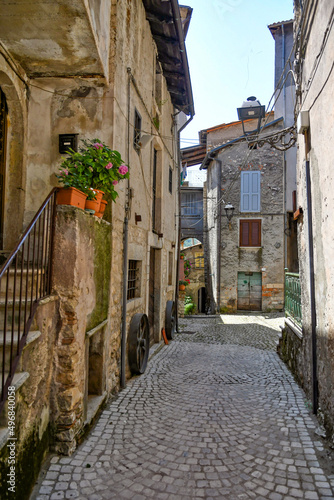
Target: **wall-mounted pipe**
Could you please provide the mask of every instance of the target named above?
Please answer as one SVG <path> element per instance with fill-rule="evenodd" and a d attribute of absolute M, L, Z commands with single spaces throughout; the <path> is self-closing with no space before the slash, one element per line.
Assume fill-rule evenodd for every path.
<path fill-rule="evenodd" d="M 306 190 L 307 200 L 308 239 L 309 255 L 310 287 L 311 322 L 312 355 L 312 379 L 313 401 L 313 413 L 317 415 L 318 405 L 318 389 L 317 366 L 317 344 L 316 321 L 316 312 L 315 289 L 314 264 L 314 252 L 313 247 L 314 243 L 313 236 L 312 211 L 311 175 L 310 174 L 310 162 L 306 159 L 305 164 Z"/>
<path fill-rule="evenodd" d="M 125 202 L 125 214 L 123 228 L 123 272 L 122 295 L 122 315 L 121 338 L 121 367 L 120 384 L 123 389 L 126 385 L 126 376 L 125 372 L 126 358 L 126 345 L 127 335 L 126 328 L 127 306 L 127 292 L 128 270 L 128 225 L 129 205 L 130 185 L 130 181 L 128 178 L 127 185 L 127 190 Z M 130 157 L 130 102 L 131 72 L 131 68 L 127 68 L 128 79 L 127 90 L 127 140 L 127 162 L 129 165 Z"/>

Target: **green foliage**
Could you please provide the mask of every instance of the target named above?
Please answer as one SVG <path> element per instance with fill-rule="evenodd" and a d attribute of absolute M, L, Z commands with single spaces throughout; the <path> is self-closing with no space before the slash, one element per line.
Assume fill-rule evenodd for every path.
<path fill-rule="evenodd" d="M 189 260 L 187 258 L 184 262 L 184 271 L 185 277 L 188 277 L 190 273 L 191 268 L 191 264 Z"/>
<path fill-rule="evenodd" d="M 188 294 L 185 298 L 185 304 L 184 311 L 186 315 L 192 314 L 195 311 L 196 307 L 191 296 L 189 295 Z"/>
<path fill-rule="evenodd" d="M 57 177 L 64 187 L 74 187 L 88 195 L 88 199 L 95 198 L 94 188 L 101 190 L 110 195 L 114 202 L 118 194 L 115 188 L 119 181 L 124 179 L 129 178 L 129 168 L 124 163 L 119 152 L 112 150 L 98 139 L 91 140 L 82 140 L 85 147 L 79 148 L 79 152 L 69 149 L 68 153 L 69 157 L 63 160 L 60 167 L 60 173 Z"/>
<path fill-rule="evenodd" d="M 195 308 L 196 307 L 194 303 L 188 303 L 190 304 L 186 304 L 184 310 L 185 314 L 188 315 L 192 314 L 194 312 Z"/>

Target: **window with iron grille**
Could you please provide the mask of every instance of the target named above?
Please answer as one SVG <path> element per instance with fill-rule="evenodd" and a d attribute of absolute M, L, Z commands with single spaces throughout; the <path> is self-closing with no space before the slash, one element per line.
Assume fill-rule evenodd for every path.
<path fill-rule="evenodd" d="M 173 176 L 173 172 L 171 167 L 169 167 L 169 193 L 172 194 L 172 184 Z"/>
<path fill-rule="evenodd" d="M 141 128 L 141 117 L 137 110 L 135 108 L 135 113 L 134 130 L 134 134 L 133 145 L 137 152 L 140 150 L 140 146 Z"/>
<path fill-rule="evenodd" d="M 129 300 L 139 296 L 139 261 L 135 260 L 129 260 L 128 269 L 128 279 L 127 296 L 127 300 Z"/>
<path fill-rule="evenodd" d="M 261 220 L 258 219 L 254 220 L 248 219 L 246 220 L 240 220 L 240 247 L 261 247 Z"/>

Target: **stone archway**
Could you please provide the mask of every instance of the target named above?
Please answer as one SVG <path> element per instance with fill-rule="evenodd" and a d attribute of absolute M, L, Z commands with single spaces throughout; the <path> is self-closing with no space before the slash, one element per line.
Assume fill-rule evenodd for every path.
<path fill-rule="evenodd" d="M 24 137 L 24 121 L 21 101 L 14 84 L 5 72 L 0 71 L 0 84 L 3 106 L 6 110 L 3 114 L 3 131 L 5 131 L 4 143 L 2 147 L 3 151 L 2 166 L 3 182 L 1 223 L 1 246 L 0 251 L 2 256 L 6 256 L 14 247 L 22 231 L 24 210 L 25 190 Z"/>

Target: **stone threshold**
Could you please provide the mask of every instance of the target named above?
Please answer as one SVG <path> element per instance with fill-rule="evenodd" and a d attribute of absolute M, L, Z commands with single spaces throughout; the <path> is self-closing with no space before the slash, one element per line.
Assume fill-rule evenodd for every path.
<path fill-rule="evenodd" d="M 88 396 L 87 407 L 87 415 L 86 419 L 84 423 L 85 426 L 90 424 L 95 417 L 103 403 L 104 403 L 107 397 L 107 393 L 106 391 L 101 395 L 90 395 Z"/>

